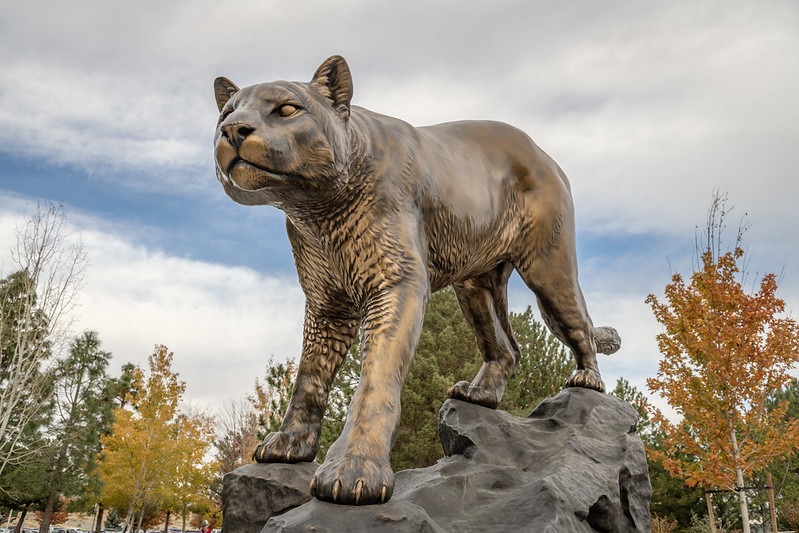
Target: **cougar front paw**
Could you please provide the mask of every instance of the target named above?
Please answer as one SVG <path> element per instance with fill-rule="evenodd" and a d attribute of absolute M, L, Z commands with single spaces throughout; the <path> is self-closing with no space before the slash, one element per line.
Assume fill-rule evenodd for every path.
<path fill-rule="evenodd" d="M 591 389 L 605 393 L 605 385 L 598 371 L 590 369 L 577 369 L 568 380 L 566 384 L 567 387 L 577 387 Z"/>
<path fill-rule="evenodd" d="M 311 484 L 311 494 L 319 499 L 339 504 L 358 505 L 385 503 L 391 498 L 394 488 L 394 474 L 389 463 L 372 457 L 345 455 L 336 459 L 326 460 L 317 470 Z"/>
<path fill-rule="evenodd" d="M 318 446 L 315 441 L 313 442 L 308 438 L 303 439 L 298 436 L 280 431 L 270 433 L 256 449 L 252 457 L 259 463 L 293 463 L 311 461 L 315 459 L 318 450 Z"/>
<path fill-rule="evenodd" d="M 448 396 L 453 399 L 456 399 L 494 409 L 499 405 L 499 399 L 495 391 L 483 387 L 472 385 L 466 381 L 460 381 L 451 387 L 448 392 Z"/>

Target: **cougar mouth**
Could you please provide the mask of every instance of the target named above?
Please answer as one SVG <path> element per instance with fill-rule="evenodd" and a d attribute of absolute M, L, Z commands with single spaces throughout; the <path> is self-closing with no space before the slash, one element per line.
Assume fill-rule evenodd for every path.
<path fill-rule="evenodd" d="M 294 174 L 277 172 L 238 157 L 231 162 L 226 173 L 233 183 L 242 189 L 249 190 L 257 190 L 272 186 L 287 185 L 302 179 L 302 176 Z"/>

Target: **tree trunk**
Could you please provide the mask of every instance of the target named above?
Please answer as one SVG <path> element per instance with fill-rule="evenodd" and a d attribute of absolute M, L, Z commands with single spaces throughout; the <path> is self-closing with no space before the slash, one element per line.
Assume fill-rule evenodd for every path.
<path fill-rule="evenodd" d="M 164 528 L 164 533 L 168 533 L 169 523 L 170 521 L 171 511 L 168 510 L 166 513 L 166 518 Z"/>
<path fill-rule="evenodd" d="M 28 507 L 24 507 L 21 511 L 19 515 L 17 524 L 14 530 L 14 533 L 20 533 L 21 530 L 28 511 Z"/>
<path fill-rule="evenodd" d="M 39 533 L 49 533 L 51 523 L 56 503 L 58 500 L 58 491 L 51 489 L 45 506 L 42 515 L 42 517 L 39 528 Z"/>
<path fill-rule="evenodd" d="M 750 533 L 750 528 L 748 511 L 746 494 L 744 488 L 744 481 L 742 471 L 738 463 L 739 457 L 739 452 L 736 433 L 731 418 L 730 425 L 730 434 L 732 447 L 733 457 L 735 464 L 736 482 L 742 522 L 742 533 Z"/>
<path fill-rule="evenodd" d="M 127 533 L 128 531 L 132 531 L 132 525 L 135 518 L 134 513 L 134 508 L 131 504 L 128 509 L 127 514 L 125 519 L 122 533 Z"/>
<path fill-rule="evenodd" d="M 143 521 L 143 517 L 145 512 L 145 507 L 143 506 L 139 514 L 139 516 L 135 532 L 133 533 L 139 533 L 140 530 L 141 532 L 141 525 Z"/>
<path fill-rule="evenodd" d="M 61 492 L 62 476 L 67 458 L 68 446 L 65 439 L 59 450 L 59 453 L 49 486 L 50 492 L 43 513 L 42 520 L 40 524 L 39 533 L 49 533 L 52 517 Z M 66 426 L 71 426 L 75 424 L 70 420 Z"/>
<path fill-rule="evenodd" d="M 95 528 L 95 533 L 100 533 L 103 529 L 103 527 L 104 507 L 102 503 L 99 503 L 98 506 L 97 518 Z"/>
<path fill-rule="evenodd" d="M 708 514 L 711 533 L 716 533 L 716 524 L 715 517 L 712 504 L 712 498 L 710 492 L 705 491 L 705 496 L 708 510 Z"/>
<path fill-rule="evenodd" d="M 741 511 L 742 525 L 742 533 L 750 533 L 750 528 L 746 494 L 744 488 L 744 482 L 742 472 L 740 467 L 736 466 L 736 483 L 738 486 L 738 498 Z"/>

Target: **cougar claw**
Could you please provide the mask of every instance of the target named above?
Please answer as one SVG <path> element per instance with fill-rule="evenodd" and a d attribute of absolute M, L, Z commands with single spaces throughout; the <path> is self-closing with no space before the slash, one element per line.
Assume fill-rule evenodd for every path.
<path fill-rule="evenodd" d="M 360 501 L 362 495 L 363 489 L 363 481 L 359 479 L 356 485 L 354 494 L 355 498 L 355 505 L 358 505 Z"/>
<path fill-rule="evenodd" d="M 604 393 L 606 389 L 598 371 L 596 370 L 580 369 L 575 371 L 569 379 L 566 384 L 567 387 L 572 387 L 592 389 Z"/>
<path fill-rule="evenodd" d="M 393 492 L 394 475 L 387 461 L 376 458 L 360 456 L 346 456 L 339 458 L 333 458 L 329 452 L 326 461 L 318 469 L 311 484 L 313 496 L 323 501 L 334 503 L 350 505 L 368 505 L 386 502 L 390 500 Z"/>

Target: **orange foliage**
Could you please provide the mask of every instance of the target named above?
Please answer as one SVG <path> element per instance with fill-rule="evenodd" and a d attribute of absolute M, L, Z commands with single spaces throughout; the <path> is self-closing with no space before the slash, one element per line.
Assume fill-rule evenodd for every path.
<path fill-rule="evenodd" d="M 732 251 L 716 256 L 710 247 L 701 255 L 701 267 L 692 276 L 688 285 L 678 273 L 665 289 L 665 304 L 652 295 L 646 299 L 665 331 L 656 338 L 662 355 L 657 376 L 647 381 L 649 388 L 661 394 L 683 419 L 674 424 L 657 412 L 653 418 L 665 431 L 664 450 L 653 454 L 653 459 L 660 460 L 670 473 L 684 478 L 689 486 L 733 487 L 737 466 L 746 476 L 799 447 L 799 420 L 786 420 L 787 403 L 771 405 L 773 394 L 791 381 L 790 370 L 799 358 L 799 330 L 795 321 L 784 317 L 785 302 L 776 296 L 778 283 L 775 275 L 767 274 L 760 282 L 757 292 L 749 295 L 736 278 L 744 251 L 739 245 Z"/>
<path fill-rule="evenodd" d="M 50 521 L 50 525 L 59 525 L 65 523 L 69 518 L 69 513 L 67 510 L 67 502 L 63 497 L 59 497 L 59 502 L 53 512 Z M 44 518 L 44 511 L 35 511 L 35 520 L 40 524 Z"/>

